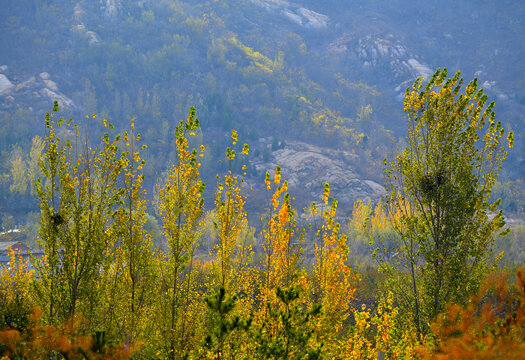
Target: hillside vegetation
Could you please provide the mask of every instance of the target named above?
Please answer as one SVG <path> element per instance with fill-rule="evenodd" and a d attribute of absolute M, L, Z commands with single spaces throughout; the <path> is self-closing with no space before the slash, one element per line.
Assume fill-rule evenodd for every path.
<path fill-rule="evenodd" d="M 6 5 L 1 15 L 0 65 L 5 84 L 0 91 L 0 159 L 2 211 L 16 219 L 15 223 L 26 223 L 25 214 L 36 209 L 36 204 L 23 188 L 13 187 L 15 163 L 30 151 L 32 137 L 41 134 L 40 120 L 54 100 L 58 100 L 66 116 L 82 119 L 87 115 L 97 114 L 123 130 L 132 117 L 148 145 L 146 172 L 150 188 L 173 159 L 172 136 L 177 122 L 192 104 L 198 108 L 203 130 L 200 141 L 207 146 L 209 153 L 202 171 L 206 179 L 212 179 L 231 130 L 236 129 L 253 147 L 246 175 L 260 184 L 266 171 L 272 169 L 273 151 L 279 148 L 276 144 L 298 141 L 325 148 L 342 150 L 357 155 L 345 162 L 357 179 L 383 184 L 382 159 L 402 145 L 405 131 L 401 102 L 405 89 L 419 76 L 429 77 L 437 67 L 446 66 L 452 71 L 460 70 L 469 78 L 476 77 L 492 99 L 498 99 L 498 113 L 504 125 L 517 133 L 516 151 L 509 155 L 504 181 L 523 179 L 523 150 L 520 135 L 525 94 L 523 82 L 523 51 L 518 45 L 523 41 L 523 5 L 519 2 L 447 2 L 440 6 L 380 1 L 369 2 L 366 6 L 335 1 L 293 3 L 286 1 L 122 1 L 43 1 L 25 0 Z M 90 120 L 84 120 L 81 125 L 98 137 L 98 127 Z M 523 212 L 523 194 L 510 207 L 513 213 Z M 349 214 L 354 198 L 344 202 L 344 213 Z M 369 189 L 362 198 L 379 198 Z M 522 194 L 522 182 L 511 184 Z M 337 185 L 333 184 L 335 193 L 342 198 Z M 315 200 L 309 193 L 306 203 Z"/>
<path fill-rule="evenodd" d="M 523 117 L 525 102 L 524 4 L 519 1 L 444 1 L 439 3 L 373 0 L 362 3 L 337 0 L 219 0 L 201 1 L 179 0 L 21 0 L 2 5 L 0 23 L 0 248 L 29 246 L 30 253 L 0 252 L 0 358 L 15 359 L 483 359 L 520 358 L 525 350 L 525 274 L 525 213 Z"/>
<path fill-rule="evenodd" d="M 446 70 L 438 70 L 424 88 L 419 78 L 407 92 L 404 103 L 409 125 L 408 146 L 389 163 L 386 169 L 388 196 L 372 210 L 370 203 L 357 202 L 346 233 L 336 219 L 338 203 L 325 182 L 320 204 L 311 203 L 306 219 L 299 219 L 280 167 L 265 175 L 266 200 L 260 237 L 256 238 L 247 220 L 244 178 L 231 167 L 237 158 L 249 155 L 249 145 L 239 143 L 239 133 L 233 129 L 225 155 L 226 171 L 216 177 L 213 211 L 205 213 L 205 187 L 200 171 L 207 147 L 191 148 L 189 139 L 197 135 L 200 125 L 194 107 L 175 129 L 175 161 L 156 187 L 153 203 L 146 200 L 142 137 L 132 120 L 128 130 L 116 135 L 113 124 L 102 119 L 103 134 L 97 147 L 90 146 L 77 124 L 58 116 L 58 101 L 45 119 L 46 130 L 35 188 L 40 208 L 38 243 L 44 254 L 32 257 L 30 264 L 12 251 L 8 266 L 2 266 L 0 281 L 3 320 L 0 331 L 0 354 L 15 358 L 82 358 L 101 357 L 179 359 L 223 358 L 298 359 L 454 358 L 459 354 L 467 358 L 516 357 L 522 351 L 525 296 L 522 271 L 518 271 L 518 287 L 509 289 L 505 278 L 494 276 L 484 281 L 505 254 L 493 255 L 494 238 L 508 233 L 501 211 L 495 212 L 501 201 L 492 202 L 490 194 L 514 139 L 495 120 L 492 104 L 472 80 L 460 95 L 463 81 L 459 73 L 448 79 Z M 350 265 L 353 247 L 366 244 L 376 246 L 377 269 L 354 271 Z M 155 245 L 147 225 L 147 210 L 153 208 L 160 219 L 165 242 Z"/>

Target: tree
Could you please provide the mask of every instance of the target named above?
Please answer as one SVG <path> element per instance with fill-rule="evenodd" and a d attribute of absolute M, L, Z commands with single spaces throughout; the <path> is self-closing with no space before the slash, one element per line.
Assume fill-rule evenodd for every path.
<path fill-rule="evenodd" d="M 120 134 L 111 140 L 106 132 L 100 148 L 93 148 L 87 144 L 87 140 L 81 140 L 78 128 L 71 120 L 66 121 L 62 118 L 55 120 L 54 116 L 58 109 L 58 104 L 55 100 L 53 114 L 46 113 L 46 127 L 45 148 L 40 167 L 43 177 L 36 182 L 36 190 L 40 203 L 41 216 L 38 243 L 44 250 L 42 261 L 36 260 L 34 264 L 38 271 L 39 281 L 39 294 L 46 307 L 48 319 L 51 323 L 76 315 L 78 305 L 84 305 L 84 316 L 94 318 L 98 293 L 96 287 L 97 280 L 101 274 L 101 268 L 111 259 L 106 253 L 112 242 L 112 233 L 110 229 L 112 214 L 117 206 L 120 193 L 117 184 L 123 165 L 119 158 L 119 150 Z M 56 133 L 61 130 L 66 134 L 73 133 L 73 139 L 60 139 Z"/>
<path fill-rule="evenodd" d="M 246 330 L 251 322 L 251 317 L 248 313 L 251 308 L 251 297 L 246 295 L 254 292 L 255 282 L 247 263 L 251 255 L 251 245 L 248 244 L 246 230 L 249 230 L 244 206 L 246 201 L 246 195 L 242 194 L 244 178 L 232 173 L 232 167 L 237 153 L 235 147 L 238 141 L 238 132 L 232 129 L 231 146 L 226 148 L 226 157 L 228 161 L 228 169 L 224 176 L 216 175 L 217 182 L 215 194 L 215 205 L 213 223 L 213 235 L 218 240 L 210 254 L 212 258 L 212 275 L 208 287 L 212 292 L 205 299 L 208 309 L 208 316 L 210 330 L 205 339 L 205 346 L 217 359 L 226 358 L 235 358 L 237 352 L 242 351 L 248 339 L 246 332 L 235 331 L 235 336 L 231 333 L 235 330 Z M 240 155 L 249 155 L 249 146 L 244 144 Z M 244 294 L 240 299 L 235 295 L 226 297 L 226 294 Z M 240 321 L 241 318 L 247 318 L 247 322 Z M 217 284 L 219 288 L 214 294 Z"/>
<path fill-rule="evenodd" d="M 23 258 L 20 253 L 16 254 L 14 249 L 9 247 L 9 260 L 7 264 L 0 264 L 0 330 L 9 329 L 15 329 L 19 331 L 23 331 L 27 329 L 33 305 L 30 292 L 31 286 L 32 271 L 28 269 L 29 262 Z"/>
<path fill-rule="evenodd" d="M 16 155 L 11 161 L 11 167 L 10 169 L 12 181 L 13 182 L 9 189 L 12 193 L 18 193 L 22 195 L 25 195 L 27 191 L 27 171 L 25 162 L 23 160 L 21 155 Z"/>
<path fill-rule="evenodd" d="M 220 285 L 229 291 L 229 286 L 232 257 L 236 249 L 237 239 L 242 229 L 246 222 L 246 213 L 244 210 L 245 196 L 241 195 L 241 187 L 238 182 L 238 177 L 232 174 L 232 162 L 235 160 L 236 152 L 233 148 L 236 144 L 237 140 L 237 131 L 233 130 L 231 138 L 233 146 L 226 149 L 226 156 L 228 160 L 228 171 L 224 178 L 223 182 L 217 182 L 217 188 L 215 194 L 215 208 L 217 215 L 217 222 L 213 222 L 218 237 L 217 253 L 217 257 L 220 267 Z M 245 144 L 242 151 L 242 155 L 247 155 L 249 150 L 248 144 Z M 244 182 L 243 177 L 240 181 Z"/>
<path fill-rule="evenodd" d="M 350 313 L 351 302 L 355 290 L 351 285 L 351 269 L 346 263 L 348 259 L 349 250 L 346 244 L 347 236 L 340 233 L 340 224 L 335 221 L 338 201 L 332 198 L 329 204 L 330 192 L 330 185 L 325 182 L 323 194 L 323 203 L 320 208 L 322 220 L 315 228 L 316 232 L 315 251 L 315 263 L 313 268 L 312 293 L 314 301 L 322 305 L 323 311 L 317 321 L 318 339 L 329 344 L 325 354 L 330 357 L 338 357 L 341 349 L 338 343 L 344 329 L 344 324 Z M 311 216 L 314 217 L 317 213 L 317 205 L 313 202 Z"/>
<path fill-rule="evenodd" d="M 256 353 L 260 358 L 269 359 L 306 359 L 313 360 L 321 358 L 321 345 L 315 344 L 308 340 L 315 334 L 310 323 L 321 314 L 321 304 L 313 304 L 310 310 L 305 309 L 299 305 L 300 301 L 300 291 L 295 289 L 293 285 L 284 289 L 280 287 L 276 287 L 276 295 L 280 305 L 278 310 L 273 309 L 269 302 L 267 305 L 269 316 L 254 333 L 256 344 Z M 272 329 L 271 323 L 280 324 L 274 329 Z"/>
<path fill-rule="evenodd" d="M 214 324 L 212 332 L 206 335 L 204 343 L 204 347 L 207 349 L 209 358 L 220 359 L 224 359 L 227 352 L 232 353 L 236 344 L 232 341 L 228 341 L 233 335 L 235 330 L 248 330 L 251 324 L 252 319 L 251 317 L 244 321 L 237 315 L 231 314 L 237 302 L 237 295 L 227 296 L 225 288 L 221 286 L 216 294 L 210 295 L 204 299 L 212 315 L 212 320 Z M 229 351 L 224 351 L 226 347 Z M 230 358 L 235 358 L 232 354 Z"/>
<path fill-rule="evenodd" d="M 268 208 L 269 210 L 267 227 L 262 231 L 263 239 L 262 245 L 264 258 L 262 266 L 262 275 L 263 277 L 261 287 L 262 303 L 270 302 L 272 306 L 279 303 L 274 291 L 277 287 L 286 288 L 295 285 L 302 280 L 299 279 L 299 267 L 300 263 L 301 249 L 298 245 L 301 238 L 295 238 L 297 230 L 297 226 L 295 216 L 295 212 L 292 207 L 291 202 L 292 198 L 287 192 L 289 183 L 285 180 L 280 187 L 281 180 L 281 168 L 277 165 L 274 177 L 273 184 L 274 190 L 272 186 L 269 173 L 267 172 L 265 178 L 265 184 L 268 192 L 273 191 L 269 200 Z M 267 316 L 268 312 L 263 308 L 263 313 Z"/>
<path fill-rule="evenodd" d="M 477 86 L 477 78 L 470 82 L 461 95 L 463 80 L 459 72 L 447 79 L 447 69 L 438 69 L 424 88 L 421 77 L 405 93 L 404 109 L 408 118 L 407 147 L 389 163 L 385 172 L 388 193 L 387 202 L 390 218 L 401 239 L 393 257 L 399 268 L 406 271 L 408 278 L 404 284 L 411 290 L 403 294 L 405 303 L 413 313 L 416 326 L 421 333 L 422 318 L 433 319 L 442 311 L 447 300 L 460 304 L 477 290 L 481 276 L 490 265 L 490 252 L 492 243 L 504 224 L 502 212 L 494 213 L 500 202 L 490 203 L 490 194 L 507 153 L 503 140 L 504 132 L 500 121 L 495 122 L 494 101 L 487 106 L 487 96 Z M 507 135 L 508 147 L 512 148 L 513 134 Z"/>
<path fill-rule="evenodd" d="M 35 136 L 32 140 L 32 144 L 31 148 L 27 162 L 27 172 L 28 178 L 31 184 L 32 185 L 41 175 L 39 164 L 39 160 L 41 156 L 44 149 L 45 144 L 43 140 L 40 136 Z M 35 189 L 31 185 L 30 190 L 31 195 L 36 195 Z"/>
<path fill-rule="evenodd" d="M 167 352 L 170 358 L 174 359 L 184 352 L 190 339 L 188 333 L 191 300 L 190 296 L 194 287 L 194 276 L 193 259 L 198 237 L 197 229 L 201 222 L 201 218 L 204 213 L 204 200 L 202 196 L 205 186 L 200 177 L 199 169 L 200 165 L 196 149 L 189 150 L 188 135 L 194 135 L 199 126 L 199 121 L 195 115 L 195 108 L 191 107 L 186 121 L 180 121 L 175 131 L 176 143 L 176 162 L 170 170 L 165 184 L 159 187 L 159 214 L 162 220 L 166 238 L 168 243 L 168 268 L 163 287 L 167 288 L 166 295 L 167 304 L 162 308 L 169 308 L 168 315 L 164 315 L 164 321 L 171 321 L 167 325 L 168 329 L 162 329 L 166 336 L 165 342 L 170 344 Z M 201 146 L 201 154 L 206 150 Z M 176 354 L 179 350 L 181 354 Z"/>
<path fill-rule="evenodd" d="M 112 229 L 115 234 L 115 242 L 107 252 L 114 261 L 113 265 L 106 271 L 107 277 L 102 280 L 102 287 L 107 287 L 108 299 L 106 303 L 105 318 L 111 319 L 108 326 L 116 338 L 124 337 L 127 344 L 132 343 L 141 337 L 145 314 L 144 308 L 151 299 L 152 284 L 152 267 L 151 236 L 145 230 L 147 201 L 145 199 L 146 192 L 143 187 L 144 177 L 142 170 L 146 162 L 142 159 L 138 146 L 141 136 L 140 134 L 134 135 L 134 119 L 131 119 L 131 132 L 123 132 L 123 139 L 126 144 L 126 150 L 122 154 L 120 160 L 122 164 L 120 187 L 120 202 L 113 215 Z"/>

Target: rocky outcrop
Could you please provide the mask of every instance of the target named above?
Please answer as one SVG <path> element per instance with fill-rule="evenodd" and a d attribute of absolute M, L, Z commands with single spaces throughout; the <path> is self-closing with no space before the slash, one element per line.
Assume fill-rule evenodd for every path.
<path fill-rule="evenodd" d="M 20 83 L 16 86 L 16 90 L 17 92 L 21 91 L 25 89 L 29 89 L 35 86 L 36 82 L 36 77 L 34 76 L 32 76 L 28 79 Z"/>
<path fill-rule="evenodd" d="M 385 35 L 368 35 L 358 39 L 358 44 L 357 51 L 359 59 L 363 62 L 364 67 L 370 66 L 374 67 L 383 65 L 387 65 L 395 76 L 399 79 L 420 77 L 422 76 L 426 77 L 433 74 L 428 66 L 421 64 L 403 43 L 401 39 L 397 38 L 392 34 Z"/>
<path fill-rule="evenodd" d="M 57 84 L 54 81 L 50 80 L 43 80 L 44 83 L 46 87 L 47 88 L 53 91 L 57 92 L 59 91 L 58 88 Z"/>
<path fill-rule="evenodd" d="M 413 75 L 417 77 L 425 77 L 423 78 L 428 79 L 433 75 L 433 71 L 426 65 L 420 63 L 420 62 L 413 58 L 406 60 L 407 67 L 408 65 L 409 70 L 411 70 Z"/>
<path fill-rule="evenodd" d="M 276 12 L 295 23 L 306 28 L 317 29 L 321 29 L 327 27 L 329 22 L 329 17 L 323 14 L 321 14 L 288 1 L 280 0 L 250 0 L 255 4 L 264 8 L 270 12 Z"/>
<path fill-rule="evenodd" d="M 14 86 L 12 83 L 4 74 L 0 74 L 0 95 L 7 94 Z"/>
<path fill-rule="evenodd" d="M 347 56 L 355 59 L 359 61 L 364 69 L 387 69 L 400 84 L 394 89 L 401 92 L 418 77 L 423 77 L 428 80 L 432 75 L 433 71 L 429 66 L 417 59 L 417 55 L 410 51 L 407 46 L 403 43 L 403 39 L 391 33 L 385 33 L 369 34 L 361 36 L 351 33 L 346 33 L 330 44 L 328 50 L 341 56 Z"/>
<path fill-rule="evenodd" d="M 104 10 L 104 12 L 105 16 L 109 18 L 113 18 L 117 17 L 118 13 L 118 9 L 120 8 L 120 5 L 119 1 L 115 0 L 107 0 L 103 1 L 105 3 Z"/>
<path fill-rule="evenodd" d="M 57 100 L 61 108 L 65 107 L 70 108 L 74 107 L 74 103 L 71 99 L 64 95 L 53 91 L 51 89 L 45 88 L 40 91 L 41 96 L 42 95 L 48 98 L 53 101 Z"/>
<path fill-rule="evenodd" d="M 56 82 L 52 80 L 51 75 L 46 72 L 42 72 L 35 76 L 30 76 L 19 82 L 12 82 L 4 75 L 0 73 L 0 109 L 12 107 L 13 103 L 35 109 L 49 109 L 53 102 L 57 100 L 61 108 L 67 108 L 71 110 L 77 109 L 72 99 L 61 92 Z M 22 76 L 15 76 L 16 79 Z"/>
<path fill-rule="evenodd" d="M 77 3 L 74 9 L 73 15 L 73 19 L 75 23 L 71 28 L 72 32 L 78 35 L 79 37 L 87 39 L 90 45 L 96 45 L 100 43 L 99 36 L 95 32 L 88 29 L 84 23 L 83 20 L 85 13 L 81 6 Z M 114 5 L 110 4 L 108 5 L 111 9 L 108 11 L 112 14 Z M 105 12 L 107 16 L 108 8 L 106 8 Z M 116 6 L 114 10 L 116 15 Z M 114 15 L 109 15 L 112 17 Z"/>
<path fill-rule="evenodd" d="M 290 192 L 307 203 L 311 201 L 321 201 L 324 183 L 329 182 L 331 190 L 331 195 L 338 200 L 342 207 L 351 208 L 354 202 L 359 199 L 368 200 L 368 199 L 377 200 L 385 194 L 385 189 L 379 184 L 371 180 L 362 179 L 359 174 L 358 163 L 359 159 L 356 155 L 346 151 L 324 148 L 300 142 L 290 142 L 283 148 L 273 152 L 270 160 L 266 162 L 260 161 L 254 163 L 258 172 L 268 172 L 273 175 L 277 166 L 281 166 L 282 178 L 288 180 Z"/>
<path fill-rule="evenodd" d="M 98 36 L 95 32 L 88 30 L 85 25 L 82 24 L 72 25 L 72 31 L 78 35 L 82 37 L 87 39 L 90 45 L 96 45 L 100 43 L 100 40 Z"/>

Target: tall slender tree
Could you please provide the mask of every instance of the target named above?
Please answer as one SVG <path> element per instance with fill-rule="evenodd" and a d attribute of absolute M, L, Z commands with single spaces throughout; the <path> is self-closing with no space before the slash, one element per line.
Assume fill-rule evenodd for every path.
<path fill-rule="evenodd" d="M 168 329 L 163 330 L 168 346 L 167 351 L 171 359 L 181 357 L 187 349 L 189 338 L 188 319 L 191 315 L 187 311 L 195 299 L 191 298 L 194 285 L 194 275 L 193 258 L 198 236 L 198 229 L 204 210 L 204 200 L 202 196 L 205 186 L 200 177 L 199 171 L 200 167 L 199 157 L 196 149 L 189 150 L 188 136 L 194 135 L 199 126 L 199 121 L 195 113 L 195 108 L 191 107 L 186 121 L 180 121 L 175 131 L 176 155 L 175 163 L 169 171 L 166 183 L 159 187 L 159 214 L 162 220 L 165 234 L 168 244 L 168 251 L 167 255 L 168 267 L 165 273 L 165 282 L 163 286 L 166 290 L 169 321 Z M 201 155 L 204 151 L 204 147 L 201 147 Z"/>
<path fill-rule="evenodd" d="M 507 153 L 507 148 L 512 148 L 513 134 L 509 133 L 504 144 L 504 130 L 500 121 L 495 121 L 494 102 L 487 105 L 487 97 L 477 85 L 477 78 L 470 82 L 461 94 L 463 80 L 459 72 L 447 79 L 447 69 L 438 69 L 426 85 L 419 79 L 405 92 L 404 109 L 408 118 L 407 147 L 388 163 L 385 173 L 388 192 L 387 201 L 392 220 L 402 240 L 396 254 L 410 274 L 405 291 L 410 292 L 412 300 L 411 308 L 416 326 L 421 332 L 422 320 L 434 319 L 442 310 L 447 300 L 459 303 L 464 301 L 477 290 L 480 280 L 490 265 L 490 253 L 493 240 L 500 232 L 504 223 L 502 212 L 497 212 L 498 201 L 491 203 L 490 194 Z"/>
<path fill-rule="evenodd" d="M 214 224 L 217 235 L 218 242 L 217 247 L 217 254 L 220 278 L 219 282 L 221 287 L 229 291 L 230 285 L 230 275 L 232 264 L 232 258 L 237 247 L 237 240 L 243 227 L 247 223 L 245 209 L 244 211 L 245 197 L 241 193 L 241 185 L 238 176 L 232 173 L 232 164 L 236 156 L 236 152 L 234 148 L 238 140 L 237 131 L 233 130 L 231 135 L 232 145 L 226 149 L 226 156 L 228 160 L 228 170 L 223 179 L 217 182 L 217 188 L 215 194 L 215 208 L 217 215 L 217 220 Z M 247 155 L 249 150 L 248 144 L 244 144 L 241 155 Z M 240 181 L 245 181 L 242 177 Z"/>
<path fill-rule="evenodd" d="M 347 236 L 340 233 L 340 224 L 335 219 L 338 201 L 330 198 L 330 189 L 329 184 L 325 183 L 323 195 L 323 204 L 320 208 L 322 222 L 316 226 L 315 261 L 312 285 L 313 301 L 321 305 L 323 310 L 317 321 L 317 327 L 318 341 L 327 342 L 327 355 L 334 357 L 342 356 L 337 352 L 343 349 L 338 343 L 342 340 L 343 323 L 350 314 L 351 304 L 355 290 L 351 285 L 351 269 L 346 263 L 348 259 L 349 250 L 346 244 Z M 314 202 L 311 216 L 317 214 L 317 206 Z"/>
<path fill-rule="evenodd" d="M 119 181 L 120 196 L 118 204 L 114 213 L 112 230 L 114 234 L 114 242 L 108 250 L 108 254 L 114 259 L 113 267 L 106 269 L 106 276 L 101 287 L 106 289 L 107 297 L 107 308 L 102 316 L 108 319 L 108 326 L 119 335 L 125 338 L 126 343 L 138 342 L 142 337 L 142 332 L 144 316 L 144 310 L 152 298 L 151 294 L 154 287 L 152 265 L 151 236 L 145 230 L 147 202 L 145 198 L 146 192 L 143 186 L 144 176 L 142 172 L 145 162 L 141 157 L 140 150 L 138 146 L 141 136 L 134 134 L 134 119 L 131 119 L 131 132 L 123 132 L 124 149 L 120 159 L 123 167 Z M 112 318 L 118 321 L 112 322 Z"/>
<path fill-rule="evenodd" d="M 73 316 L 77 313 L 77 305 L 83 305 L 82 314 L 90 320 L 97 315 L 93 303 L 97 298 L 95 283 L 100 275 L 100 269 L 104 262 L 112 260 L 105 256 L 111 240 L 111 233 L 107 231 L 111 224 L 112 215 L 120 193 L 117 187 L 117 182 L 123 165 L 120 159 L 118 146 L 120 135 L 111 140 L 106 132 L 99 148 L 93 148 L 82 138 L 77 126 L 73 124 L 72 120 L 66 121 L 62 118 L 56 120 L 54 116 L 58 111 L 58 102 L 54 103 L 53 114 L 47 113 L 45 122 L 47 133 L 44 152 L 40 165 L 43 176 L 36 184 L 37 192 L 40 201 L 41 223 L 38 240 L 45 253 L 43 259 L 34 264 L 41 279 L 39 292 L 42 296 L 41 300 L 46 304 L 48 320 L 52 322 Z M 64 134 L 62 139 L 57 135 L 58 130 Z"/>

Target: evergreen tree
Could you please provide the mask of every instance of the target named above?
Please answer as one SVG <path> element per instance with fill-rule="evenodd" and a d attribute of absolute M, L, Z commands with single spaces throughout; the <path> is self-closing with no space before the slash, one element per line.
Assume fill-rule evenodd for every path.
<path fill-rule="evenodd" d="M 300 298 L 300 293 L 292 286 L 283 289 L 277 286 L 276 295 L 280 302 L 281 310 L 275 310 L 270 303 L 267 304 L 270 316 L 254 333 L 257 344 L 256 351 L 260 359 L 307 359 L 312 360 L 321 358 L 321 350 L 322 344 L 312 347 L 309 341 L 313 334 L 311 321 L 321 314 L 321 305 L 315 303 L 310 310 L 306 310 L 297 303 Z M 279 327 L 268 326 L 269 321 L 279 323 Z"/>
<path fill-rule="evenodd" d="M 204 346 L 208 350 L 210 358 L 219 359 L 224 359 L 226 353 L 230 354 L 234 353 L 235 341 L 229 341 L 232 335 L 235 330 L 248 330 L 251 324 L 252 318 L 243 321 L 239 316 L 231 314 L 237 302 L 237 296 L 227 296 L 225 288 L 221 286 L 218 292 L 205 298 L 206 304 L 212 315 L 213 328 L 211 333 L 207 334 L 205 339 Z"/>

